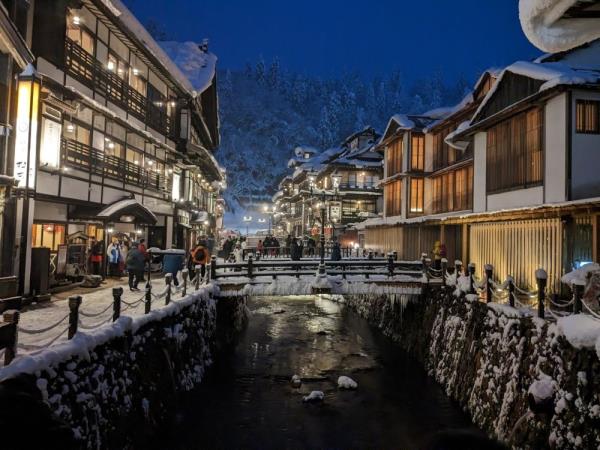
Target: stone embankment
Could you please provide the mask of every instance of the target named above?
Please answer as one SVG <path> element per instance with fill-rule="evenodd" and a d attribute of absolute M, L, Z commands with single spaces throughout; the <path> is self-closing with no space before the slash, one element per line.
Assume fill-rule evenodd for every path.
<path fill-rule="evenodd" d="M 86 448 L 124 448 L 149 446 L 152 435 L 174 418 L 179 394 L 192 389 L 199 384 L 219 349 L 229 344 L 247 320 L 245 297 L 217 299 L 218 291 L 211 285 L 146 315 L 134 318 L 123 316 L 113 323 L 90 333 L 77 333 L 73 339 L 40 352 L 22 356 L 0 371 L 0 410 L 12 410 L 14 398 L 25 397 L 31 400 L 26 414 L 38 415 L 54 422 L 53 424 L 36 423 L 40 435 L 49 430 L 48 436 L 63 438 L 67 449 L 70 427 L 77 440 L 75 447 Z M 35 436 L 20 436 L 21 444 L 30 438 L 37 443 Z"/>
<path fill-rule="evenodd" d="M 482 303 L 476 297 L 448 288 L 437 288 L 421 296 L 348 296 L 343 301 L 422 362 L 431 375 L 444 387 L 447 394 L 458 402 L 476 424 L 490 435 L 514 448 L 544 448 L 577 449 L 600 448 L 600 323 L 585 315 L 574 315 L 551 322 L 533 317 L 530 311 L 494 303 Z"/>

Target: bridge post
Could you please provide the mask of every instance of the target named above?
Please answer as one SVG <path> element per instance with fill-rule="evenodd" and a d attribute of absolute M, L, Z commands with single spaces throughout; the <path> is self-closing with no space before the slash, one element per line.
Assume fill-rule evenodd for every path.
<path fill-rule="evenodd" d="M 152 286 L 149 284 L 146 285 L 145 302 L 145 314 L 146 314 L 150 313 L 152 304 Z"/>
<path fill-rule="evenodd" d="M 112 289 L 113 301 L 113 319 L 112 317 L 113 322 L 117 320 L 120 316 L 121 308 L 121 299 L 123 292 L 123 288 L 121 287 L 117 287 Z"/>
<path fill-rule="evenodd" d="M 342 278 L 345 279 L 346 279 L 346 266 L 345 264 L 341 266 L 342 270 Z"/>
<path fill-rule="evenodd" d="M 430 278 L 428 277 L 427 258 L 427 253 L 422 253 L 421 257 L 422 269 L 423 277 L 426 279 Z"/>
<path fill-rule="evenodd" d="M 78 328 L 79 316 L 79 308 L 81 304 L 82 300 L 82 296 L 72 296 L 68 298 L 69 314 L 69 318 L 68 339 L 71 340 L 76 333 Z"/>
<path fill-rule="evenodd" d="M 165 305 L 169 304 L 171 300 L 171 289 L 172 279 L 173 277 L 171 273 L 169 273 L 165 275 L 165 283 L 167 286 L 167 290 L 165 298 Z"/>
<path fill-rule="evenodd" d="M 515 307 L 515 288 L 514 281 L 513 277 L 509 275 L 507 278 L 507 286 L 509 294 L 509 303 L 511 307 Z"/>
<path fill-rule="evenodd" d="M 200 282 L 201 277 L 202 279 L 202 266 L 200 265 L 196 265 L 195 268 L 195 290 L 199 290 Z"/>
<path fill-rule="evenodd" d="M 368 259 L 371 260 L 373 259 L 373 251 L 370 250 L 368 253 Z"/>
<path fill-rule="evenodd" d="M 456 277 L 457 281 L 462 274 L 463 267 L 462 266 L 462 261 L 458 260 L 455 260 L 455 266 L 454 270 Z"/>
<path fill-rule="evenodd" d="M 394 257 L 392 253 L 388 253 L 387 259 L 388 271 L 388 275 L 389 277 L 393 277 L 394 275 Z"/>
<path fill-rule="evenodd" d="M 397 251 L 393 251 L 392 253 L 393 255 L 394 261 L 398 261 L 398 253 Z"/>
<path fill-rule="evenodd" d="M 300 265 L 296 265 L 295 267 L 296 273 L 296 278 L 299 279 L 300 277 Z"/>
<path fill-rule="evenodd" d="M 475 294 L 474 278 L 475 274 L 475 264 L 473 263 L 469 263 L 468 266 L 469 286 L 469 293 L 471 294 Z"/>
<path fill-rule="evenodd" d="M 446 258 L 442 258 L 441 261 L 441 270 L 442 286 L 446 286 L 446 280 L 447 266 L 448 262 Z"/>
<path fill-rule="evenodd" d="M 4 357 L 4 365 L 6 366 L 11 363 L 17 354 L 18 336 L 18 324 L 20 316 L 20 312 L 17 310 L 8 310 L 3 313 L 3 320 L 5 324 L 3 327 L 8 327 L 9 332 L 5 342 L 3 342 L 5 350 Z"/>
<path fill-rule="evenodd" d="M 182 296 L 183 297 L 185 297 L 187 293 L 187 284 L 189 273 L 188 269 L 187 268 L 182 270 L 183 283 Z"/>
<path fill-rule="evenodd" d="M 493 285 L 492 287 L 493 279 L 493 267 L 491 264 L 487 264 L 484 266 L 486 278 L 486 302 L 489 303 L 493 301 L 492 293 Z"/>
<path fill-rule="evenodd" d="M 585 286 L 578 284 L 573 284 L 572 287 L 574 300 L 573 311 L 574 314 L 580 314 L 582 310 L 582 299 L 584 291 Z"/>
<path fill-rule="evenodd" d="M 545 304 L 547 280 L 547 274 L 545 270 L 540 268 L 535 273 L 538 291 L 537 298 L 538 296 L 538 318 L 545 318 Z"/>
<path fill-rule="evenodd" d="M 252 279 L 253 277 L 253 258 L 252 254 L 249 254 L 248 258 L 247 271 L 248 278 Z"/>
<path fill-rule="evenodd" d="M 216 279 L 217 258 L 214 254 L 211 258 L 210 273 L 210 279 L 212 280 Z"/>

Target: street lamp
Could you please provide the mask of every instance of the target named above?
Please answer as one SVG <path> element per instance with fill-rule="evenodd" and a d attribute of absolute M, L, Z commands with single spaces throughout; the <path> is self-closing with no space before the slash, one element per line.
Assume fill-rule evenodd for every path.
<path fill-rule="evenodd" d="M 248 236 L 249 230 L 248 231 L 249 224 L 252 220 L 252 216 L 245 216 L 244 215 L 243 220 L 246 224 L 246 236 Z"/>

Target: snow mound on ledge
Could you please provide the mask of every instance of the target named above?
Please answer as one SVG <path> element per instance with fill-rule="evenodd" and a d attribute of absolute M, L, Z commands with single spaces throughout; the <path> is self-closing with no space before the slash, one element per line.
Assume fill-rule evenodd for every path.
<path fill-rule="evenodd" d="M 173 61 L 179 69 L 190 81 L 195 91 L 201 93 L 210 87 L 215 74 L 217 58 L 214 54 L 201 50 L 198 44 L 190 41 L 186 42 L 164 41 L 159 44 L 165 52 Z"/>
<path fill-rule="evenodd" d="M 528 389 L 528 393 L 532 395 L 536 403 L 541 403 L 548 399 L 553 398 L 555 390 L 555 385 L 554 381 L 549 375 L 541 374 L 539 379 L 533 382 Z"/>
<path fill-rule="evenodd" d="M 354 380 L 349 377 L 345 376 L 340 376 L 337 381 L 338 387 L 338 388 L 343 389 L 349 389 L 347 390 L 357 389 L 358 385 Z"/>
<path fill-rule="evenodd" d="M 531 43 L 543 51 L 551 53 L 565 51 L 594 40 L 600 37 L 600 19 L 567 19 L 561 18 L 568 9 L 576 4 L 579 0 L 519 0 L 519 17 L 523 31 Z"/>
<path fill-rule="evenodd" d="M 575 314 L 565 317 L 559 318 L 557 322 L 559 332 L 563 334 L 567 340 L 574 348 L 579 349 L 587 348 L 588 349 L 595 349 L 599 359 L 600 357 L 600 320 L 595 319 L 588 315 L 584 314 Z"/>
<path fill-rule="evenodd" d="M 591 263 L 585 265 L 562 276 L 561 279 L 562 283 L 569 285 L 579 285 L 584 286 L 586 285 L 587 277 L 588 273 L 598 271 L 600 271 L 600 265 L 597 263 Z"/>

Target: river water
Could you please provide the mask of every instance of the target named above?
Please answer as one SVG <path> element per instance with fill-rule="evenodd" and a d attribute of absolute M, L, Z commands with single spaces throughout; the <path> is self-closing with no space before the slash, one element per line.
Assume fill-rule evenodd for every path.
<path fill-rule="evenodd" d="M 187 396 L 176 421 L 177 425 L 169 437 L 169 448 L 177 449 L 254 448 L 258 449 L 311 448 L 375 448 L 412 449 L 425 448 L 429 440 L 438 432 L 446 430 L 467 430 L 478 433 L 469 420 L 432 379 L 428 377 L 422 367 L 356 314 L 338 303 L 312 296 L 305 297 L 256 298 L 249 301 L 250 321 L 237 346 L 230 354 L 220 356 L 198 390 Z M 339 375 L 349 376 L 358 383 L 358 389 L 344 392 L 336 387 Z M 324 402 L 311 404 L 303 402 L 303 397 L 315 390 L 324 391 Z M 295 373 L 304 379 L 300 388 L 293 388 L 289 380 Z"/>

